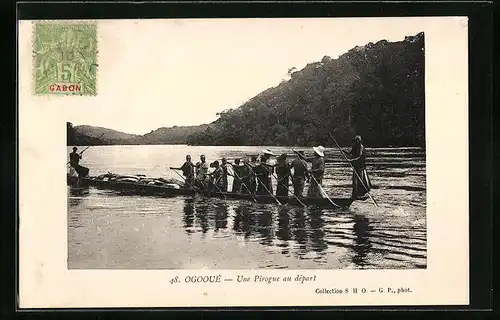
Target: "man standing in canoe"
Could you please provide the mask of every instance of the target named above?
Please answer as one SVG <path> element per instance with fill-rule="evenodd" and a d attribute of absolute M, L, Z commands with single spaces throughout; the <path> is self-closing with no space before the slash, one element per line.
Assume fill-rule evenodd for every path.
<path fill-rule="evenodd" d="M 247 188 L 243 187 L 242 192 L 246 194 L 254 194 L 256 191 L 257 184 L 255 171 L 254 171 L 258 164 L 257 161 L 257 157 L 255 156 L 251 156 L 251 159 L 249 163 L 247 159 L 243 160 L 244 164 L 244 168 L 243 173 L 240 177 L 242 178 L 242 184 L 246 185 Z"/>
<path fill-rule="evenodd" d="M 363 145 L 361 136 L 357 135 L 354 139 L 354 143 L 351 150 L 347 155 L 349 156 L 349 160 L 354 168 L 352 180 L 353 186 L 352 194 L 352 198 L 362 198 L 366 197 L 368 193 L 371 189 L 371 182 L 367 173 L 366 166 L 366 153 L 365 149 Z"/>
<path fill-rule="evenodd" d="M 84 177 L 88 176 L 89 170 L 89 169 L 80 165 L 79 164 L 80 159 L 82 159 L 82 155 L 76 152 L 78 151 L 77 147 L 73 147 L 73 153 L 72 151 L 69 155 L 70 161 L 70 166 L 73 167 L 78 174 L 79 177 Z"/>
<path fill-rule="evenodd" d="M 293 160 L 291 165 L 294 172 L 292 180 L 294 191 L 294 195 L 297 197 L 302 197 L 305 185 L 305 182 L 308 177 L 308 172 L 307 163 L 305 157 L 304 151 L 297 151 L 298 158 Z"/>
<path fill-rule="evenodd" d="M 289 163 L 287 161 L 287 154 L 283 152 L 278 158 L 278 163 L 276 167 L 276 174 L 278 179 L 277 184 L 276 196 L 281 196 L 283 197 L 288 196 L 288 189 L 291 172 Z"/>
<path fill-rule="evenodd" d="M 208 174 L 210 178 L 210 183 L 211 189 L 210 187 L 211 192 L 221 193 L 222 192 L 227 192 L 223 189 L 224 187 L 224 180 L 223 182 L 224 171 L 222 167 L 216 159 L 210 166 L 215 168 L 213 172 Z M 226 181 L 226 189 L 227 187 L 227 179 Z"/>
<path fill-rule="evenodd" d="M 309 187 L 307 195 L 309 197 L 313 197 L 320 198 L 324 197 L 321 186 L 322 184 L 323 175 L 325 170 L 324 151 L 325 148 L 323 146 L 313 147 L 314 152 L 316 156 L 311 160 L 312 164 L 312 168 L 309 173 L 311 174 L 311 178 Z"/>
<path fill-rule="evenodd" d="M 274 172 L 274 165 L 271 160 L 271 156 L 275 155 L 269 149 L 265 149 L 263 153 L 260 160 L 260 164 L 254 169 L 255 174 L 258 181 L 257 192 L 255 192 L 259 195 L 264 195 L 273 194 L 273 190 L 272 185 L 271 176 Z"/>
<path fill-rule="evenodd" d="M 187 188 L 193 188 L 195 183 L 194 174 L 194 169 L 195 165 L 191 162 L 191 157 L 190 155 L 186 155 L 186 160 L 184 164 L 179 168 L 173 168 L 178 170 L 182 171 L 185 178 L 186 185 L 184 186 Z"/>
<path fill-rule="evenodd" d="M 228 188 L 228 163 L 226 157 L 222 158 L 222 163 L 220 166 L 222 170 L 223 174 L 222 172 L 221 183 L 220 181 L 221 188 L 220 188 L 222 192 L 227 192 Z"/>
<path fill-rule="evenodd" d="M 206 185 L 208 176 L 207 176 L 209 168 L 208 164 L 207 164 L 205 155 L 201 155 L 200 157 L 200 161 L 196 165 L 196 179 L 195 183 L 197 187 L 204 189 L 206 188 Z"/>
<path fill-rule="evenodd" d="M 245 186 L 242 186 L 242 181 L 243 177 L 247 175 L 247 173 L 248 169 L 243 165 L 240 164 L 240 159 L 238 158 L 239 159 L 235 159 L 234 164 L 232 165 L 234 173 L 234 178 L 232 188 L 232 193 L 239 193 L 242 191 L 247 191 Z"/>

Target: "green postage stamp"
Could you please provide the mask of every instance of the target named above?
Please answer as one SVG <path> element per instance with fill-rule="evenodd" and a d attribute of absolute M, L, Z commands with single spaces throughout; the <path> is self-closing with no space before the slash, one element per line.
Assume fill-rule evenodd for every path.
<path fill-rule="evenodd" d="M 34 39 L 33 43 L 34 59 L 34 93 L 38 95 L 52 94 L 57 95 L 97 95 L 97 25 L 93 22 L 67 21 L 44 21 L 34 23 Z"/>

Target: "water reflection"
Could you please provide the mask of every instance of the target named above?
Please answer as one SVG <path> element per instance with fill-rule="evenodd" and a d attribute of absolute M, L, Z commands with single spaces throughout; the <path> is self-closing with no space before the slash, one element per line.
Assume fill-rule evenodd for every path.
<path fill-rule="evenodd" d="M 328 254 L 338 252 L 340 247 L 352 250 L 351 260 L 357 267 L 363 267 L 372 263 L 370 254 L 378 250 L 373 247 L 371 240 L 373 228 L 370 224 L 370 220 L 365 216 L 346 213 L 335 213 L 319 208 L 301 208 L 297 207 L 261 205 L 244 202 L 233 202 L 229 204 L 223 200 L 185 198 L 183 209 L 183 222 L 186 234 L 200 233 L 204 235 L 211 229 L 216 233 L 222 230 L 227 230 L 235 235 L 242 235 L 246 241 L 252 241 L 268 247 L 273 247 L 282 254 L 287 255 L 292 254 L 302 259 L 312 259 L 323 264 Z"/>
<path fill-rule="evenodd" d="M 197 201 L 189 197 L 184 202 L 183 213 L 183 222 L 186 233 L 190 234 L 198 232 L 205 234 L 211 229 L 215 232 L 228 228 L 234 235 L 241 235 L 248 241 L 254 241 L 266 246 L 277 246 L 282 254 L 288 254 L 293 251 L 300 256 L 307 254 L 311 251 L 316 253 L 315 258 L 322 256 L 328 248 L 325 238 L 328 234 L 324 231 L 325 223 L 323 217 L 324 211 L 320 209 L 315 209 L 296 208 L 288 206 L 279 206 L 259 205 L 245 202 L 228 204 L 224 201 L 203 199 Z"/>
<path fill-rule="evenodd" d="M 306 227 L 305 210 L 301 208 L 293 211 L 292 218 L 291 226 L 291 230 L 293 238 L 299 245 L 299 250 L 305 251 L 306 247 L 307 239 Z"/>
<path fill-rule="evenodd" d="M 215 219 L 214 217 L 215 222 L 215 226 L 214 230 L 217 232 L 221 229 L 226 229 L 227 225 L 228 211 L 228 207 L 225 203 L 221 202 L 215 204 L 214 212 L 215 214 Z"/>
<path fill-rule="evenodd" d="M 183 208 L 183 218 L 184 228 L 186 232 L 186 233 L 190 234 L 196 232 L 192 229 L 194 222 L 194 199 L 190 198 L 188 198 L 187 200 L 186 198 Z"/>
<path fill-rule="evenodd" d="M 291 240 L 290 223 L 289 209 L 284 207 L 278 207 L 278 218 L 277 229 L 276 233 L 277 239 L 281 240 L 279 245 L 281 248 L 281 254 L 289 254 L 289 241 Z"/>
<path fill-rule="evenodd" d="M 311 210 L 309 216 L 309 230 L 311 230 L 310 239 L 312 243 L 312 250 L 320 253 L 326 250 L 328 246 L 325 241 L 325 232 L 324 230 L 325 222 L 322 216 L 323 210 Z"/>
<path fill-rule="evenodd" d="M 209 229 L 209 224 L 208 217 L 209 207 L 206 201 L 202 201 L 202 202 L 197 203 L 194 209 L 195 209 L 195 223 L 197 223 L 201 228 L 202 233 L 205 234 Z"/>
<path fill-rule="evenodd" d="M 237 233 L 243 234 L 246 240 L 251 236 L 255 229 L 255 217 L 249 207 L 245 205 L 238 205 L 234 210 L 235 214 L 234 217 L 233 230 Z"/>
<path fill-rule="evenodd" d="M 355 244 L 353 247 L 355 254 L 352 259 L 352 262 L 357 265 L 362 267 L 367 265 L 367 255 L 371 250 L 372 246 L 370 240 L 370 233 L 372 229 L 367 218 L 359 215 L 355 215 L 353 219 L 354 223 Z"/>
<path fill-rule="evenodd" d="M 257 230 L 259 234 L 260 238 L 260 243 L 266 245 L 271 245 L 273 238 L 273 222 L 272 213 L 269 209 L 265 209 L 256 213 L 258 214 L 257 221 Z"/>
<path fill-rule="evenodd" d="M 87 187 L 72 187 L 68 186 L 68 206 L 71 207 L 80 205 L 85 197 L 89 195 L 89 188 Z"/>

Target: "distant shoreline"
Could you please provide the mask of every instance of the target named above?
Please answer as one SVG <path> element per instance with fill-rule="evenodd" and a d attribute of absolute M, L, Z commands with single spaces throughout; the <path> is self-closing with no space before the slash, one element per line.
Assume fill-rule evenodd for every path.
<path fill-rule="evenodd" d="M 71 147 L 106 146 L 174 146 L 197 147 L 217 147 L 228 148 L 233 147 L 237 148 L 242 147 L 248 147 L 263 148 L 270 147 L 274 148 L 303 149 L 311 148 L 314 146 L 294 146 L 272 145 L 198 145 L 176 144 L 101 144 L 99 145 L 67 145 L 67 147 Z M 371 147 L 368 145 L 364 145 L 368 149 L 415 149 L 424 150 L 427 148 L 420 146 L 375 146 Z M 336 149 L 336 146 L 325 146 L 325 148 L 330 149 Z M 340 146 L 343 148 L 348 148 L 352 145 Z"/>

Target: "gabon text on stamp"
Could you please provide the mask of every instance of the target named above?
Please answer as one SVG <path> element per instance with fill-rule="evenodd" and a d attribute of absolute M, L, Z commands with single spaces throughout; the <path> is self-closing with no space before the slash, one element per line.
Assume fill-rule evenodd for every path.
<path fill-rule="evenodd" d="M 97 95 L 97 25 L 93 22 L 65 21 L 41 21 L 34 23 L 33 45 L 34 61 L 34 93 L 38 95 L 52 94 L 57 95 Z"/>

